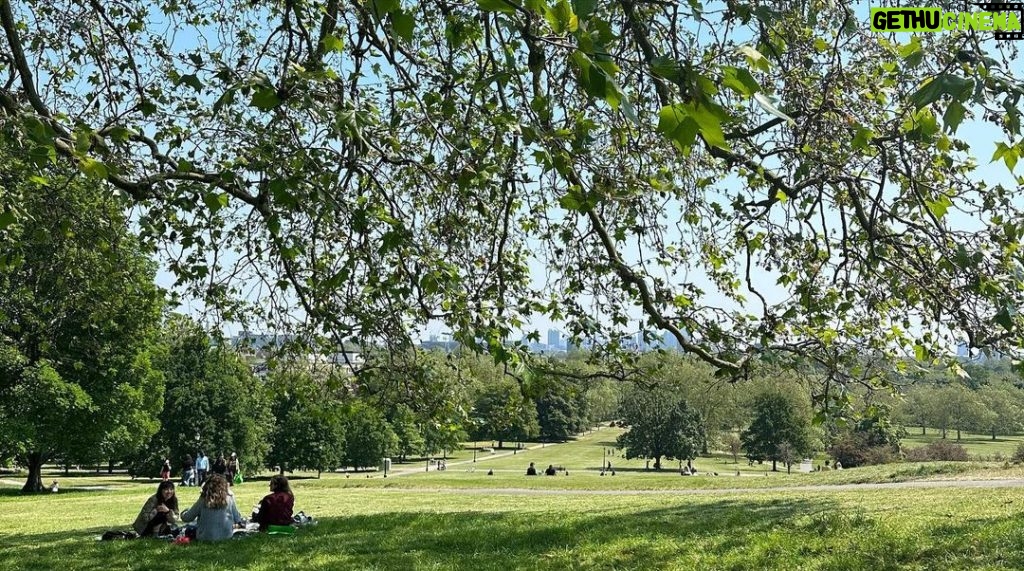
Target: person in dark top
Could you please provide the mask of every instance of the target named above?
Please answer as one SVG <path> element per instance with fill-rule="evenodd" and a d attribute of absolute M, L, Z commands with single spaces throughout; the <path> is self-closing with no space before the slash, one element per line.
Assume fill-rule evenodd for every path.
<path fill-rule="evenodd" d="M 526 473 L 527 476 L 535 476 L 537 475 L 537 471 L 535 467 L 533 462 L 531 462 L 528 467 Z"/>
<path fill-rule="evenodd" d="M 259 529 L 264 532 L 269 525 L 291 525 L 293 516 L 294 498 L 287 478 L 282 475 L 274 475 L 270 481 L 270 493 L 261 500 L 257 509 L 252 516 L 251 520 L 259 524 Z"/>
<path fill-rule="evenodd" d="M 212 472 L 219 475 L 224 476 L 227 470 L 227 463 L 222 453 L 214 462 L 212 468 Z"/>
<path fill-rule="evenodd" d="M 548 468 L 545 471 L 545 475 L 550 476 L 555 476 L 556 474 L 556 470 L 553 466 L 549 464 Z"/>

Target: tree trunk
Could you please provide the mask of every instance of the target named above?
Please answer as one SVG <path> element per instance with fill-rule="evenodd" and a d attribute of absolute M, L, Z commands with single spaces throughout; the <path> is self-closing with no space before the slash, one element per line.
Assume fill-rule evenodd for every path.
<path fill-rule="evenodd" d="M 995 426 L 992 427 L 992 431 L 991 438 L 992 436 L 992 441 L 995 441 L 996 439 L 996 430 Z"/>
<path fill-rule="evenodd" d="M 31 452 L 28 456 L 28 464 L 29 472 L 27 480 L 22 490 L 23 493 L 38 493 L 44 491 L 41 476 L 41 470 L 43 462 L 43 457 L 42 453 L 36 452 Z"/>
<path fill-rule="evenodd" d="M 502 449 L 503 447 L 503 442 L 504 441 L 500 440 L 498 442 L 498 449 Z"/>
<path fill-rule="evenodd" d="M 777 464 L 775 459 L 772 459 L 772 471 L 775 472 L 777 471 Z"/>
<path fill-rule="evenodd" d="M 318 472 L 317 479 L 320 479 L 321 477 L 321 475 L 322 469 L 318 469 Z M 283 476 L 283 472 L 282 470 L 282 474 Z"/>
<path fill-rule="evenodd" d="M 113 474 L 114 466 L 114 460 L 109 458 L 108 463 L 108 474 Z"/>
<path fill-rule="evenodd" d="M 945 427 L 944 426 L 941 430 L 941 437 L 944 441 L 946 439 L 947 435 L 947 431 Z"/>
<path fill-rule="evenodd" d="M 923 425 L 922 424 L 921 430 L 922 430 L 921 434 L 922 436 L 926 435 L 926 427 Z"/>
<path fill-rule="evenodd" d="M 961 439 L 961 432 L 960 428 L 957 428 L 957 441 L 958 443 Z"/>
<path fill-rule="evenodd" d="M 284 475 L 285 469 L 284 463 L 279 466 L 279 473 L 280 475 Z M 318 470 L 318 475 L 319 473 L 319 468 Z"/>
<path fill-rule="evenodd" d="M 661 462 L 660 460 L 661 456 L 656 456 L 655 458 L 655 462 L 654 466 L 655 470 L 661 470 Z"/>

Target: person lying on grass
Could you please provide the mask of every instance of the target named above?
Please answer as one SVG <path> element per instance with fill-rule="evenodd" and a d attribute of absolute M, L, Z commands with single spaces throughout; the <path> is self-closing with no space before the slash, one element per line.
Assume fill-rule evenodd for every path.
<path fill-rule="evenodd" d="M 147 500 L 133 524 L 133 528 L 141 537 L 167 535 L 171 533 L 170 526 L 177 522 L 179 511 L 178 501 L 176 496 L 174 483 L 170 481 L 160 481 L 156 493 Z"/>
<path fill-rule="evenodd" d="M 270 480 L 269 487 L 271 493 L 264 497 L 252 515 L 252 521 L 259 523 L 259 531 L 266 531 L 269 525 L 291 525 L 293 516 L 294 498 L 287 478 L 282 475 L 275 475 Z"/>
<path fill-rule="evenodd" d="M 196 534 L 196 539 L 200 541 L 217 541 L 231 538 L 235 524 L 241 524 L 242 519 L 238 511 L 233 497 L 229 492 L 229 487 L 226 479 L 217 473 L 209 477 L 196 503 L 182 514 L 182 521 L 190 522 L 198 519 Z"/>

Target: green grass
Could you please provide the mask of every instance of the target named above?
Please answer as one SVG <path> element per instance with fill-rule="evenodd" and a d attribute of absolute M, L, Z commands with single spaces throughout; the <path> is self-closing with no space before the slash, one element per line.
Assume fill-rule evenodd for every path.
<path fill-rule="evenodd" d="M 61 481 L 61 493 L 22 497 L 9 475 L 0 480 L 0 570 L 212 569 L 639 569 L 732 570 L 755 569 L 869 570 L 883 569 L 1024 569 L 1024 525 L 1019 488 L 977 487 L 854 489 L 832 485 L 944 479 L 1024 478 L 1024 468 L 984 462 L 901 464 L 808 474 L 763 473 L 764 467 L 740 465 L 742 475 L 680 477 L 676 471 L 644 471 L 642 461 L 613 460 L 618 475 L 598 475 L 602 456 L 617 431 L 607 428 L 563 446 L 547 446 L 507 456 L 479 457 L 476 463 L 451 460 L 447 472 L 418 472 L 418 464 L 395 468 L 417 470 L 383 479 L 381 473 L 327 474 L 321 479 L 293 476 L 297 509 L 316 515 L 321 523 L 289 537 L 257 536 L 219 544 L 179 546 L 157 541 L 101 542 L 94 540 L 106 529 L 127 529 L 142 504 L 157 484 L 115 476 L 46 474 Z M 266 491 L 266 474 L 235 488 L 239 509 L 246 514 Z M 571 475 L 527 477 L 522 474 L 529 461 L 566 465 Z M 198 497 L 196 488 L 178 488 L 183 509 Z M 723 457 L 697 460 L 707 475 Z"/>
<path fill-rule="evenodd" d="M 259 536 L 220 544 L 177 546 L 157 541 L 99 542 L 94 538 L 107 528 L 126 527 L 153 486 L 136 484 L 114 491 L 74 491 L 31 497 L 0 494 L 0 528 L 5 531 L 0 547 L 0 569 L 267 569 L 641 569 L 1018 569 L 1024 567 L 1024 536 L 1017 492 L 1004 489 L 938 489 L 799 492 L 728 493 L 694 496 L 659 494 L 583 495 L 571 492 L 540 496 L 497 492 L 479 493 L 345 487 L 352 481 L 334 475 L 320 480 L 296 480 L 297 508 L 317 515 L 322 523 L 290 537 Z M 265 482 L 250 482 L 237 488 L 238 503 L 244 510 L 264 493 Z M 195 489 L 181 490 L 182 501 L 192 501 Z"/>
<path fill-rule="evenodd" d="M 1024 443 L 1024 436 L 1019 435 L 1009 436 L 998 435 L 996 440 L 992 440 L 991 435 L 961 432 L 961 440 L 956 440 L 956 430 L 947 430 L 946 440 L 953 443 L 962 445 L 972 458 L 994 459 L 998 453 L 1002 458 L 1010 458 L 1019 444 Z M 937 429 L 932 428 L 928 429 L 925 435 L 921 435 L 920 427 L 909 427 L 908 435 L 902 442 L 905 449 L 923 446 L 941 440 L 941 432 Z"/>

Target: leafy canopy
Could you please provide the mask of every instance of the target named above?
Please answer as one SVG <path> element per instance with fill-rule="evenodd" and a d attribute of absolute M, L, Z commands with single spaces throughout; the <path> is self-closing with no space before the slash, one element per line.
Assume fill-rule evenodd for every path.
<path fill-rule="evenodd" d="M 167 249 L 180 294 L 201 298 L 222 318 L 301 328 L 337 343 L 356 337 L 402 350 L 426 323 L 443 322 L 458 340 L 517 367 L 524 351 L 504 343 L 537 316 L 563 323 L 575 344 L 590 338 L 620 377 L 634 364 L 617 340 L 640 324 L 648 332 L 668 331 L 683 348 L 728 375 L 742 374 L 762 352 L 813 358 L 838 378 L 879 382 L 894 353 L 931 361 L 958 338 L 977 346 L 1019 350 L 1024 290 L 1015 168 L 1021 153 L 1020 84 L 995 43 L 955 32 L 896 39 L 872 32 L 845 2 L 599 2 L 558 0 L 451 2 L 308 0 L 300 2 L 80 2 L 68 0 L 0 0 L 7 65 L 0 69 L 0 119 L 37 165 L 71 160 L 86 176 L 113 184 L 136 210 L 144 239 Z M 996 155 L 978 158 L 960 134 L 969 122 L 990 125 Z M 978 164 L 1001 160 L 1009 185 L 981 179 Z M 24 215 L 14 201 L 0 205 L 0 230 Z M 544 267 L 545 288 L 534 283 L 535 266 Z M 854 357 L 880 356 L 870 368 Z"/>

